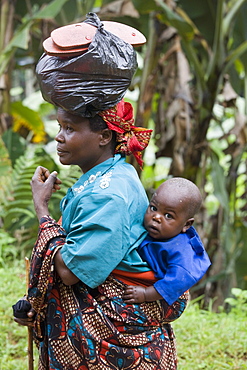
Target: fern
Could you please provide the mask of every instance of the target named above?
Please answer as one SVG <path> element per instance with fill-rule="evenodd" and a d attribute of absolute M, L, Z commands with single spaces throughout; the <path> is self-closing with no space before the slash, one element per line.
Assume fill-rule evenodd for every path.
<path fill-rule="evenodd" d="M 37 236 L 38 222 L 34 208 L 31 189 L 30 182 L 37 166 L 40 165 L 49 168 L 50 172 L 55 170 L 59 173 L 59 177 L 62 182 L 61 190 L 53 194 L 49 204 L 49 209 L 52 217 L 56 219 L 60 218 L 60 209 L 59 205 L 62 198 L 66 193 L 69 186 L 70 188 L 82 173 L 77 166 L 72 166 L 68 168 L 59 168 L 49 154 L 48 155 L 42 147 L 35 147 L 34 151 L 29 148 L 24 155 L 17 159 L 9 181 L 7 186 L 3 187 L 0 202 L 1 217 L 4 230 L 17 239 L 17 244 L 16 248 L 20 252 L 24 250 L 31 249 Z"/>

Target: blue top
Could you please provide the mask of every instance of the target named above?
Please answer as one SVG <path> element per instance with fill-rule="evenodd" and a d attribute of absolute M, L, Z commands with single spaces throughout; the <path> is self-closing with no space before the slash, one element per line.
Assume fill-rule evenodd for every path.
<path fill-rule="evenodd" d="M 144 261 L 148 263 L 149 267 L 153 270 L 158 281 L 153 285 L 158 292 L 168 303 L 170 305 L 176 301 L 178 297 L 195 284 L 202 278 L 211 264 L 211 263 L 198 234 L 192 225 L 185 233 L 181 233 L 171 239 L 161 240 L 155 240 L 148 235 L 139 247 L 138 251 Z"/>
<path fill-rule="evenodd" d="M 138 246 L 147 234 L 143 224 L 144 215 L 148 204 L 148 200 L 145 191 L 133 166 L 126 163 L 124 157 L 119 154 L 96 166 L 84 174 L 80 178 L 69 190 L 61 202 L 62 224 L 67 234 L 66 242 L 61 251 L 63 260 L 67 267 L 83 282 L 90 287 L 94 288 L 102 284 L 114 268 L 132 272 L 142 272 L 150 270 L 147 263 L 143 261 L 137 251 Z"/>

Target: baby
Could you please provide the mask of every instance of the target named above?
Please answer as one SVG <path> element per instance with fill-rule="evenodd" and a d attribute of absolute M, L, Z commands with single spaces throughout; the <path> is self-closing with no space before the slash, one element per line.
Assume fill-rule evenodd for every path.
<path fill-rule="evenodd" d="M 202 202 L 202 197 L 198 188 L 194 183 L 184 178 L 176 177 L 167 180 L 155 191 L 144 217 L 144 224 L 148 234 L 144 241 L 139 245 L 138 251 L 143 260 L 147 262 L 150 268 L 154 273 L 157 280 L 153 286 L 127 286 L 123 298 L 127 304 L 139 303 L 165 299 L 169 305 L 173 304 L 181 295 L 199 281 L 207 271 L 211 263 L 202 243 L 195 229 L 192 225 L 194 221 L 194 216 L 200 209 Z"/>

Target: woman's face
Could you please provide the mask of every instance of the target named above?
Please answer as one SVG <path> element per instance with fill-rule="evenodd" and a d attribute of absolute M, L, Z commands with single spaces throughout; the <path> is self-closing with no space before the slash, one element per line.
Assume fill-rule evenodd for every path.
<path fill-rule="evenodd" d="M 90 129 L 90 124 L 88 119 L 86 118 L 71 114 L 60 108 L 59 107 L 57 115 L 57 120 L 59 124 L 59 131 L 55 138 L 57 142 L 57 153 L 62 164 L 67 165 L 78 165 L 84 173 L 108 158 L 106 155 L 105 146 L 101 146 L 102 138 L 102 131 L 94 132 Z"/>

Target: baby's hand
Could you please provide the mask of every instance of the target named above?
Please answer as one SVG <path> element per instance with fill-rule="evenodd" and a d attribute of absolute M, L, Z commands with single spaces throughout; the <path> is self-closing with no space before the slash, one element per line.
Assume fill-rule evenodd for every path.
<path fill-rule="evenodd" d="M 127 303 L 131 304 L 136 303 L 141 303 L 145 302 L 145 287 L 141 286 L 127 286 L 123 295 L 123 300 Z"/>

